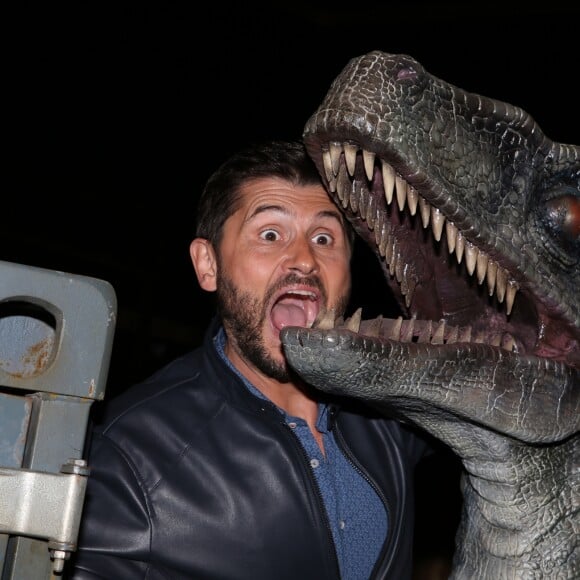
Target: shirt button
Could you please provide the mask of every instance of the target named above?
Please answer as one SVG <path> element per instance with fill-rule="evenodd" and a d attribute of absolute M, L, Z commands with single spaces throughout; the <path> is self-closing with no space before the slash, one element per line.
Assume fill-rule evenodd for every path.
<path fill-rule="evenodd" d="M 339 528 L 342 530 L 344 530 L 346 526 L 346 524 L 344 520 L 340 520 L 339 523 Z"/>
<path fill-rule="evenodd" d="M 295 429 L 297 427 L 297 423 L 295 422 L 289 422 L 288 425 L 291 429 Z"/>
<path fill-rule="evenodd" d="M 311 459 L 310 463 L 312 468 L 317 468 L 319 465 L 319 460 L 317 459 Z"/>

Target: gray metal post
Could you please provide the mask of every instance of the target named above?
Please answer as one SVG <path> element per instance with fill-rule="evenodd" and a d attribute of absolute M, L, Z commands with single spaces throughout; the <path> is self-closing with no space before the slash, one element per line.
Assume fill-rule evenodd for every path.
<path fill-rule="evenodd" d="M 89 466 L 82 460 L 91 404 L 104 397 L 116 320 L 116 296 L 110 283 L 94 278 L 0 261 L 0 580 L 40 580 L 53 578 L 62 571 L 71 552 L 75 550 Z"/>

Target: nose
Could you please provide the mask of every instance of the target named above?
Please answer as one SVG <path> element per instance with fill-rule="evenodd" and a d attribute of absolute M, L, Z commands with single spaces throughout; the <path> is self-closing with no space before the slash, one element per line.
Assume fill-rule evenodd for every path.
<path fill-rule="evenodd" d="M 318 271 L 318 265 L 312 242 L 308 239 L 301 239 L 294 240 L 294 241 L 289 249 L 289 255 L 287 264 L 289 269 L 299 272 L 306 275 L 314 273 Z"/>

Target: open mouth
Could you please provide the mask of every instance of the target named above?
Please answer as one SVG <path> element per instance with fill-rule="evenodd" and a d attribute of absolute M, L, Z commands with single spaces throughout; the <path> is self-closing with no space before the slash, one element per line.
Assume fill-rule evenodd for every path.
<path fill-rule="evenodd" d="M 271 320 L 274 327 L 279 330 L 288 326 L 308 327 L 311 328 L 319 313 L 320 306 L 319 293 L 315 290 L 311 289 L 285 288 L 279 295 L 275 297 L 271 311 Z"/>
<path fill-rule="evenodd" d="M 436 345 L 463 343 L 481 343 L 523 355 L 530 355 L 562 362 L 580 369 L 580 355 L 577 337 L 572 326 L 559 311 L 559 306 L 537 292 L 520 272 L 512 273 L 509 262 L 500 256 L 490 254 L 465 236 L 452 219 L 430 203 L 397 173 L 390 164 L 351 141 L 343 142 L 332 140 L 328 142 L 309 142 L 309 150 L 327 181 L 328 188 L 360 236 L 374 249 L 380 260 L 385 276 L 397 299 L 404 316 L 397 320 L 377 318 L 371 321 L 361 321 L 359 311 L 348 322 L 347 328 L 357 333 L 405 342 L 425 342 Z M 316 326 L 330 328 L 344 321 L 334 321 L 332 314 L 321 315 Z"/>

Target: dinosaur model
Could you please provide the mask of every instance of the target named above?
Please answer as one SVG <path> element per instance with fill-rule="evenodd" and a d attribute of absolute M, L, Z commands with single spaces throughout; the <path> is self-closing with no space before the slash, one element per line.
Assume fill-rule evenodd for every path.
<path fill-rule="evenodd" d="M 578 536 L 580 529 L 580 147 L 552 142 L 522 108 L 462 90 L 430 74 L 412 57 L 374 51 L 350 60 L 305 126 L 303 137 L 333 199 L 377 256 L 403 316 L 362 320 L 360 309 L 344 321 L 327 312 L 310 328 L 287 327 L 281 335 L 289 362 L 299 374 L 322 391 L 358 398 L 421 428 L 446 444 L 461 459 L 462 512 L 455 539 L 451 579 L 580 579 Z"/>

